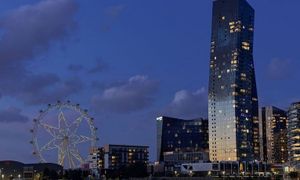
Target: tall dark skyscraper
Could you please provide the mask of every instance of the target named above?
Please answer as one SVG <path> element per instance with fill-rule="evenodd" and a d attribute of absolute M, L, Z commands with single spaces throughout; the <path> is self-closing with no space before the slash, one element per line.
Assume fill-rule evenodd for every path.
<path fill-rule="evenodd" d="M 259 159 L 259 133 L 258 110 L 258 101 L 254 68 L 253 55 L 254 16 L 254 9 L 250 6 L 246 0 L 213 0 L 212 30 L 211 43 L 210 71 L 209 78 L 209 100 L 208 104 L 209 110 L 209 135 L 210 161 L 247 161 Z"/>

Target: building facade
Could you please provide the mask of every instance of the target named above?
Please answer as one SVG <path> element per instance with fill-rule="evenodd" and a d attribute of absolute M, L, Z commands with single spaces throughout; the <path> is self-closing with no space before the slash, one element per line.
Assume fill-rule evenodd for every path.
<path fill-rule="evenodd" d="M 105 151 L 104 160 L 104 168 L 107 169 L 118 169 L 123 166 L 127 166 L 136 163 L 142 163 L 147 164 L 149 159 L 149 147 L 147 146 L 124 145 L 114 145 L 110 144 L 104 146 L 104 153 Z"/>
<path fill-rule="evenodd" d="M 270 163 L 281 164 L 286 163 L 288 159 L 287 140 L 288 142 L 287 135 L 287 112 L 281 109 L 271 106 L 267 106 L 269 107 L 264 107 L 260 108 L 259 114 L 260 140 L 260 150 L 261 160 Z"/>
<path fill-rule="evenodd" d="M 168 163 L 169 164 L 176 164 L 191 163 L 208 162 L 209 160 L 209 156 L 208 152 L 201 151 L 191 152 L 177 152 L 171 151 L 173 152 L 165 152 L 164 155 L 164 162 Z"/>
<path fill-rule="evenodd" d="M 246 0 L 215 0 L 213 3 L 212 26 L 210 63 L 208 108 L 209 114 L 209 139 L 210 161 L 251 161 L 259 158 L 259 133 L 258 110 L 258 102 L 253 57 L 253 44 L 254 22 L 254 9 L 250 6 Z"/>
<path fill-rule="evenodd" d="M 259 179 L 269 179 L 271 178 L 267 176 L 271 174 L 271 172 L 273 167 L 265 162 L 261 162 L 255 161 L 251 162 L 225 161 L 219 161 L 221 162 L 203 163 L 194 163 L 182 164 L 181 167 L 181 171 L 183 174 L 187 174 L 191 175 L 198 174 L 197 172 L 210 172 L 205 176 L 210 175 L 216 178 L 211 178 L 213 179 L 234 179 L 233 176 L 236 179 L 243 179 L 243 175 L 244 176 L 261 176 L 256 178 Z M 250 177 L 248 178 L 251 179 Z"/>
<path fill-rule="evenodd" d="M 93 148 L 90 150 L 89 161 L 91 170 L 92 169 L 96 169 L 101 170 L 105 169 L 110 170 L 117 170 L 121 168 L 129 166 L 136 163 L 142 163 L 146 165 L 148 164 L 149 156 L 149 147 L 147 146 L 125 145 L 115 145 L 109 144 L 102 147 L 97 148 Z"/>
<path fill-rule="evenodd" d="M 94 176 L 98 177 L 100 176 L 100 170 L 104 169 L 104 158 L 105 152 L 103 147 L 92 147 L 89 152 L 88 159 L 88 163 L 87 161 L 88 166 L 88 170 L 89 168 Z"/>
<path fill-rule="evenodd" d="M 168 117 L 162 116 L 164 117 L 158 117 L 156 122 L 157 124 L 157 160 L 160 162 L 164 162 L 164 153 L 177 152 L 175 153 L 183 152 L 187 152 L 208 151 L 208 121 L 202 118 L 191 120 L 185 120 Z"/>
<path fill-rule="evenodd" d="M 289 156 L 288 158 L 291 166 L 299 170 L 300 168 L 300 102 L 296 102 L 291 105 L 288 112 L 288 152 Z"/>

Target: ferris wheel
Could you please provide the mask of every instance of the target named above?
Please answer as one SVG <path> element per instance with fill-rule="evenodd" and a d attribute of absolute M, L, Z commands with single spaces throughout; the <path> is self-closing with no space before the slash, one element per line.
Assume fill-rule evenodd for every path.
<path fill-rule="evenodd" d="M 88 115 L 88 111 L 84 109 L 80 108 L 79 104 L 71 104 L 70 101 L 64 102 L 59 101 L 55 104 L 48 104 L 48 107 L 45 109 L 40 111 L 37 118 L 33 119 L 33 127 L 30 131 L 32 134 L 32 139 L 30 142 L 33 146 L 33 155 L 37 157 L 39 161 L 43 163 L 48 162 L 47 158 L 50 151 L 57 157 L 57 163 L 67 168 L 77 168 L 81 164 L 85 162 L 85 158 L 81 154 L 79 148 L 83 146 L 86 148 L 95 147 L 97 139 L 96 132 L 97 129 L 94 125 L 94 119 Z M 79 132 L 79 129 L 84 122 L 87 127 Z M 38 134 L 44 130 L 44 135 L 40 135 Z M 88 135 L 82 135 L 81 132 L 84 132 Z M 45 140 L 45 136 L 49 136 L 48 139 Z M 68 113 L 69 117 L 67 117 L 66 112 Z"/>

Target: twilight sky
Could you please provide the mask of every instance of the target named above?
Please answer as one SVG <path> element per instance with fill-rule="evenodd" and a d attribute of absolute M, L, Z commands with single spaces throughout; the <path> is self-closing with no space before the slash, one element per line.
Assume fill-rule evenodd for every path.
<path fill-rule="evenodd" d="M 161 114 L 184 118 L 206 117 L 209 53 L 212 0 L 154 0 L 150 1 L 134 0 L 87 0 L 0 0 L 0 145 L 0 160 L 12 159 L 27 162 L 37 162 L 31 154 L 33 148 L 29 143 L 31 136 L 29 131 L 32 126 L 32 120 L 40 110 L 59 99 L 64 100 L 69 99 L 87 109 L 94 118 L 99 131 L 99 145 L 110 143 L 123 144 L 138 144 L 150 146 L 150 159 L 155 161 L 156 136 L 155 117 Z M 299 12 L 300 0 L 249 0 L 256 11 L 254 57 L 260 105 L 274 105 L 286 109 L 291 102 L 300 100 L 300 60 L 300 35 Z"/>

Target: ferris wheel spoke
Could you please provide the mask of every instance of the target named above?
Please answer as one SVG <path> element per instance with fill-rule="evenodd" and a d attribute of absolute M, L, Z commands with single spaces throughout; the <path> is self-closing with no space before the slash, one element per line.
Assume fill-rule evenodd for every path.
<path fill-rule="evenodd" d="M 62 129 L 60 128 L 64 129 L 68 127 L 65 117 L 63 112 L 61 111 L 59 114 L 58 118 L 59 122 L 59 129 Z"/>
<path fill-rule="evenodd" d="M 77 136 L 77 138 L 74 142 L 75 146 L 77 144 L 80 144 L 86 142 L 93 141 L 94 139 L 93 138 L 81 135 Z"/>
<path fill-rule="evenodd" d="M 78 150 L 79 149 L 72 149 L 71 152 L 72 155 L 81 163 L 85 162 L 84 161 L 84 160 L 81 156 Z"/>
<path fill-rule="evenodd" d="M 57 144 L 56 146 L 55 141 L 57 139 L 54 139 L 52 140 L 43 146 L 40 150 L 40 152 L 46 151 L 50 150 L 55 149 L 57 148 Z"/>
<path fill-rule="evenodd" d="M 58 128 L 52 126 L 44 123 L 40 123 L 40 126 L 44 128 L 52 137 L 56 137 L 57 135 Z"/>
<path fill-rule="evenodd" d="M 58 164 L 63 165 L 63 164 L 65 157 L 65 150 L 64 150 L 60 148 L 59 147 L 58 154 Z"/>
<path fill-rule="evenodd" d="M 71 124 L 70 129 L 75 133 L 76 133 L 84 117 L 82 114 L 81 116 L 80 116 Z"/>
<path fill-rule="evenodd" d="M 68 151 L 67 154 L 67 158 L 69 162 L 69 164 L 71 168 L 75 168 L 75 163 L 73 159 L 73 157 L 70 151 Z"/>

